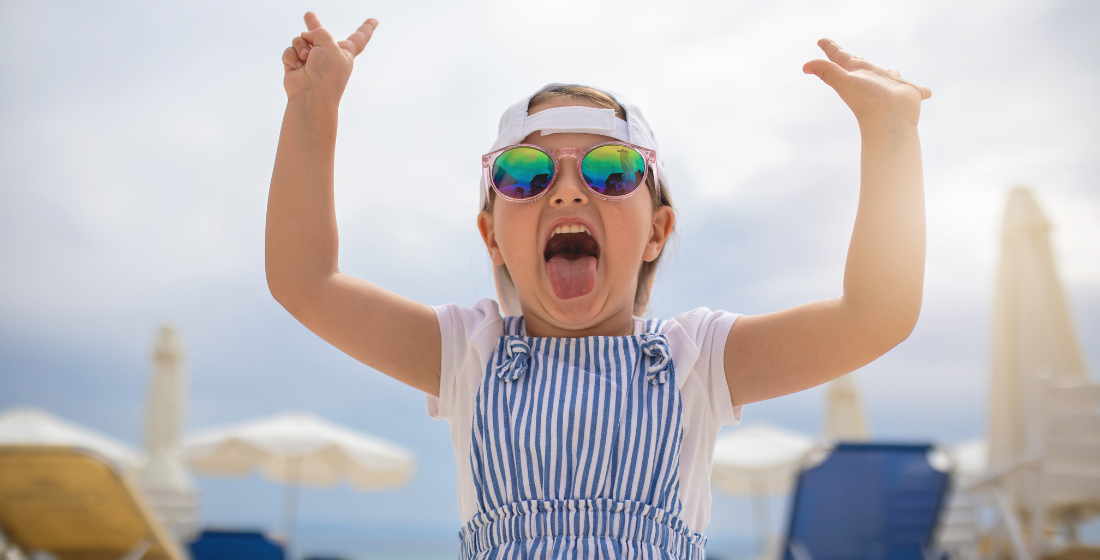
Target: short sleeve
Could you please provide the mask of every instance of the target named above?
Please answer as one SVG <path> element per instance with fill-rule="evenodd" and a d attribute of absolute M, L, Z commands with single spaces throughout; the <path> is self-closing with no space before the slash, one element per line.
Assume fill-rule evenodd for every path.
<path fill-rule="evenodd" d="M 725 375 L 724 356 L 728 335 L 735 321 L 741 315 L 722 311 L 712 311 L 706 308 L 699 308 L 678 316 L 672 320 L 680 326 L 699 351 L 693 368 L 707 394 L 711 415 L 717 423 L 723 425 L 735 425 L 741 422 L 742 406 L 732 406 L 732 394 Z"/>
<path fill-rule="evenodd" d="M 427 395 L 428 414 L 431 418 L 447 420 L 468 413 L 467 395 L 472 389 L 475 393 L 483 374 L 483 356 L 490 354 L 503 328 L 503 322 L 496 301 L 484 299 L 475 304 L 472 309 L 451 304 L 432 307 L 439 323 L 441 338 L 441 364 L 439 397 Z"/>

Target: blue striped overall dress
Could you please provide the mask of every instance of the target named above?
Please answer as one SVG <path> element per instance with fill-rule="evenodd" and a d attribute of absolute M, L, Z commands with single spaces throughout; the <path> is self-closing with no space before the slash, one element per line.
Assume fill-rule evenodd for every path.
<path fill-rule="evenodd" d="M 536 338 L 523 336 L 523 317 L 505 317 L 505 331 L 489 363 L 476 399 L 470 457 L 477 497 L 477 513 L 460 532 L 461 559 L 566 558 L 647 558 L 704 560 L 705 536 L 691 531 L 680 517 L 679 458 L 682 438 L 682 406 L 668 345 L 658 320 L 647 320 L 645 332 L 637 336 L 568 338 Z"/>

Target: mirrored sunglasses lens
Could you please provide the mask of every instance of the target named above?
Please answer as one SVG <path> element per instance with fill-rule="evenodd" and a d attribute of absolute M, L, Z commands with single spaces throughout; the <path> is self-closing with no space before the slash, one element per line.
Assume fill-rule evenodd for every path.
<path fill-rule="evenodd" d="M 645 174 L 645 160 L 638 151 L 626 146 L 618 145 L 606 145 L 597 148 L 588 153 L 582 161 L 581 168 L 583 177 L 590 187 L 600 194 L 607 196 L 624 196 L 633 192 L 642 181 Z"/>
<path fill-rule="evenodd" d="M 526 199 L 536 196 L 546 189 L 554 177 L 554 163 L 548 155 L 536 149 L 524 147 L 517 147 L 503 153 L 495 160 L 492 170 L 492 178 L 494 186 L 503 196 L 514 199 Z"/>

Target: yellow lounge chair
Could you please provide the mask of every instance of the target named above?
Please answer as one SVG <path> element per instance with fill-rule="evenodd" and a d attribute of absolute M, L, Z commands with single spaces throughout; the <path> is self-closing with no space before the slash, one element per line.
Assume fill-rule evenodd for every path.
<path fill-rule="evenodd" d="M 0 529 L 8 542 L 7 546 L 15 545 L 27 554 L 44 550 L 60 560 L 184 560 L 186 556 L 172 537 L 152 515 L 128 478 L 111 463 L 90 451 L 64 446 L 34 446 L 0 445 Z"/>

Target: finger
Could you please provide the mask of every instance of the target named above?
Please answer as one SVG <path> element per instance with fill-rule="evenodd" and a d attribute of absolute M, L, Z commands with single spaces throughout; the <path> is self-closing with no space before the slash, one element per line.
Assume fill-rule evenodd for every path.
<path fill-rule="evenodd" d="M 816 59 L 805 64 L 803 68 L 804 73 L 817 75 L 823 81 L 835 89 L 840 79 L 846 76 L 848 72 L 843 67 L 836 63 L 828 60 Z"/>
<path fill-rule="evenodd" d="M 321 21 L 319 19 L 316 14 L 310 11 L 304 15 L 304 20 L 308 31 L 313 31 L 322 27 Z"/>
<path fill-rule="evenodd" d="M 302 61 L 306 60 L 311 47 L 301 36 L 293 38 L 292 43 L 292 47 L 297 54 L 297 57 Z"/>
<path fill-rule="evenodd" d="M 816 43 L 827 56 L 829 60 L 843 67 L 847 63 L 852 59 L 851 54 L 845 51 L 833 40 L 826 38 L 822 38 Z"/>
<path fill-rule="evenodd" d="M 888 76 L 889 75 L 897 81 L 913 88 L 919 93 L 922 101 L 931 97 L 931 90 L 925 86 L 920 86 L 902 78 L 900 72 L 894 69 L 892 69 L 887 71 Z"/>
<path fill-rule="evenodd" d="M 341 47 L 348 51 L 354 56 L 356 56 L 361 53 L 369 41 L 378 25 L 378 21 L 374 18 L 370 18 L 363 23 L 358 29 L 345 40 L 339 43 Z"/>
<path fill-rule="evenodd" d="M 284 70 L 289 72 L 301 67 L 303 63 L 299 57 L 294 47 L 289 47 L 283 52 L 282 61 L 284 65 Z"/>
<path fill-rule="evenodd" d="M 855 56 L 844 50 L 834 40 L 823 38 L 816 43 L 825 53 L 829 60 L 848 70 L 853 70 L 867 64 L 862 58 Z"/>
<path fill-rule="evenodd" d="M 926 87 L 917 85 L 905 80 L 899 80 L 900 82 L 913 88 L 918 92 L 922 101 L 931 97 L 931 90 Z"/>
<path fill-rule="evenodd" d="M 303 32 L 301 36 L 311 47 L 324 46 L 336 47 L 336 42 L 332 35 L 325 28 L 319 28 L 312 31 Z"/>

